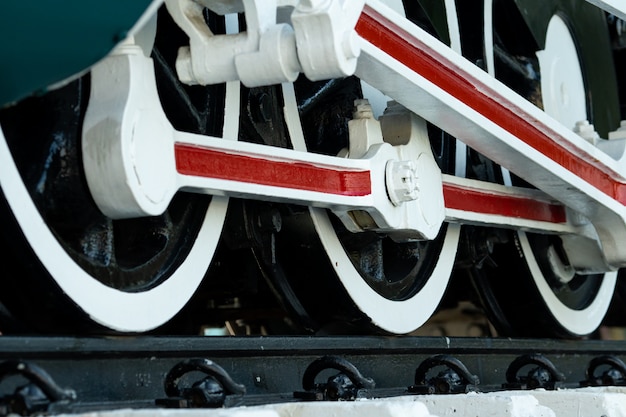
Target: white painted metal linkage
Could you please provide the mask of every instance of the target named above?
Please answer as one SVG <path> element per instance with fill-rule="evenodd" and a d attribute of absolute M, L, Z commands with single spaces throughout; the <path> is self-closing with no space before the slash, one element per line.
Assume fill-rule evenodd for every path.
<path fill-rule="evenodd" d="M 96 66 L 92 73 L 92 94 L 84 126 L 83 152 L 87 177 L 92 194 L 102 211 L 114 218 L 151 215 L 164 211 L 175 192 L 180 190 L 309 205 L 332 209 L 352 231 L 373 230 L 389 233 L 396 239 L 433 239 L 444 219 L 462 223 L 485 224 L 552 233 L 572 233 L 593 240 L 599 238 L 608 263 L 606 269 L 626 265 L 626 250 L 617 243 L 626 240 L 626 169 L 444 45 L 376 0 L 368 0 L 356 24 L 360 52 L 356 74 L 413 112 L 436 125 L 536 186 L 540 191 L 525 190 L 448 177 L 443 181 L 430 153 L 428 139 L 412 133 L 408 146 L 384 143 L 377 120 L 364 118 L 352 120 L 350 158 L 332 157 L 240 142 L 233 138 L 213 138 L 175 131 L 163 113 L 156 90 L 152 62 L 140 49 L 128 44 Z M 347 56 L 355 55 L 351 34 L 332 37 L 329 46 L 348 39 Z M 338 9 L 321 9 L 323 17 L 331 19 Z M 242 2 L 258 12 L 258 3 L 251 0 Z M 206 69 L 194 68 L 194 77 L 201 78 Z M 226 77 L 239 76 L 236 66 Z M 267 32 L 259 32 L 255 45 Z"/>
<path fill-rule="evenodd" d="M 608 264 L 615 268 L 626 265 L 626 249 L 620 242 L 626 241 L 626 168 L 610 157 L 556 121 L 439 41 L 376 0 L 368 0 L 356 28 L 363 41 L 356 75 L 413 111 L 532 184 L 558 201 L 589 219 L 597 232 Z"/>
<path fill-rule="evenodd" d="M 205 85 L 237 80 L 250 87 L 295 81 L 299 74 L 303 73 L 312 81 L 348 76 L 354 73 L 359 53 L 359 41 L 354 29 L 365 0 L 241 0 L 235 1 L 213 0 L 164 0 L 168 10 L 177 24 L 183 29 L 190 39 L 190 46 L 180 48 L 176 66 L 179 77 L 184 83 Z M 232 35 L 213 34 L 203 22 L 203 6 L 219 14 L 245 13 L 247 31 Z M 290 13 L 285 21 L 278 20 L 284 13 L 277 13 L 280 8 L 288 8 Z"/>
<path fill-rule="evenodd" d="M 496 225 L 553 233 L 580 233 L 581 229 L 570 223 L 564 208 L 537 191 L 506 188 L 502 186 L 446 177 L 446 184 L 442 186 L 441 174 L 432 156 L 422 119 L 402 108 L 394 117 L 394 125 L 405 124 L 406 144 L 395 146 L 384 142 L 380 123 L 371 117 L 357 115 L 350 123 L 351 146 L 348 151 L 350 158 L 341 158 L 235 141 L 237 138 L 218 138 L 175 131 L 164 115 L 158 99 L 151 60 L 135 45 L 126 45 L 93 68 L 91 98 L 83 129 L 83 151 L 86 175 L 93 197 L 103 212 L 113 218 L 156 215 L 164 211 L 174 194 L 179 190 L 308 205 L 332 209 L 352 231 L 373 230 L 389 233 L 397 240 L 435 238 L 445 215 L 449 221 Z M 363 221 L 368 218 L 354 212 L 367 212 L 371 218 L 370 224 Z M 444 210 L 444 194 L 449 208 Z"/>
<path fill-rule="evenodd" d="M 413 137 L 405 146 L 394 146 L 384 142 L 378 121 L 365 117 L 350 121 L 352 134 L 369 145 L 364 153 L 357 158 L 334 157 L 236 141 L 237 138 L 216 138 L 176 131 L 168 121 L 160 105 L 151 61 L 140 48 L 131 44 L 124 46 L 92 69 L 91 98 L 83 126 L 83 156 L 87 180 L 94 199 L 104 214 L 114 218 L 158 215 L 166 209 L 175 193 L 180 190 L 309 205 L 332 209 L 352 231 L 373 230 L 389 233 L 396 239 L 434 239 L 444 219 L 444 205 L 440 171 L 431 153 L 428 138 Z M 365 220 L 355 220 L 354 211 L 366 212 Z M 387 197 L 387 189 L 395 189 L 395 201 Z"/>

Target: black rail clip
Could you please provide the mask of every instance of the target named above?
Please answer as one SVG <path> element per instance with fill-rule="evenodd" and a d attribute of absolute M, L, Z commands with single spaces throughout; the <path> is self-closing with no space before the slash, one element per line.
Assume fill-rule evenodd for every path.
<path fill-rule="evenodd" d="M 554 364 L 544 356 L 539 354 L 528 354 L 517 357 L 510 365 L 506 372 L 506 377 L 507 383 L 502 384 L 503 389 L 513 389 L 530 390 L 540 388 L 548 390 L 554 390 L 562 386 L 562 383 L 565 379 L 564 375 L 558 371 Z M 531 366 L 527 374 L 522 376 L 517 375 L 525 366 Z"/>
<path fill-rule="evenodd" d="M 297 391 L 293 394 L 295 398 L 302 400 L 323 400 L 328 401 L 351 400 L 368 397 L 368 390 L 375 389 L 375 382 L 370 378 L 365 378 L 352 363 L 342 357 L 334 356 L 324 356 L 311 363 L 307 368 L 303 376 L 303 387 L 305 391 Z M 323 370 L 332 369 L 339 371 L 339 373 L 329 377 L 325 383 L 315 383 L 315 379 Z"/>
<path fill-rule="evenodd" d="M 180 362 L 171 369 L 166 376 L 164 382 L 165 391 L 168 398 L 156 400 L 156 405 L 169 408 L 216 408 L 240 405 L 246 390 L 245 386 L 235 382 L 224 369 L 212 361 L 204 358 L 196 358 Z M 179 386 L 183 376 L 196 371 L 207 375 L 188 387 L 183 388 Z"/>
<path fill-rule="evenodd" d="M 0 415 L 14 414 L 24 416 L 36 415 L 53 412 L 57 413 L 67 411 L 68 405 L 76 400 L 76 394 L 75 390 L 61 388 L 46 371 L 34 364 L 27 362 L 15 360 L 11 360 L 0 363 L 0 383 L 10 376 L 21 376 L 30 382 L 16 388 L 13 394 L 5 395 L 0 397 Z"/>
<path fill-rule="evenodd" d="M 589 364 L 585 374 L 586 380 L 580 382 L 580 387 L 597 386 L 626 386 L 626 365 L 623 361 L 616 357 L 611 355 L 607 355 L 593 358 Z M 603 366 L 604 370 L 601 375 L 596 375 L 596 371 Z"/>
<path fill-rule="evenodd" d="M 410 393 L 421 394 L 443 394 L 466 393 L 472 391 L 478 391 L 479 378 L 475 375 L 471 374 L 467 367 L 458 359 L 449 355 L 436 355 L 423 361 L 415 371 L 415 384 L 407 388 Z M 428 374 L 434 367 L 445 367 L 437 375 L 427 379 Z"/>

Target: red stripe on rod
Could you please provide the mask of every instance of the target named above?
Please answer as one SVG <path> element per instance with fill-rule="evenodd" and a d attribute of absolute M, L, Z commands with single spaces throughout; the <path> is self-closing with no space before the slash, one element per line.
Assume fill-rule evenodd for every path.
<path fill-rule="evenodd" d="M 290 161 L 270 160 L 248 155 L 236 154 L 199 146 L 175 143 L 176 168 L 179 174 L 295 189 L 320 192 L 331 194 L 349 196 L 362 196 L 371 194 L 370 171 L 360 171 L 338 170 L 305 163 L 295 163 Z M 502 194 L 446 183 L 443 190 L 446 208 L 493 215 L 556 223 L 566 223 L 565 207 L 525 197 Z"/>
<path fill-rule="evenodd" d="M 446 208 L 484 214 L 498 215 L 507 217 L 554 223 L 565 223 L 567 219 L 565 207 L 561 205 L 542 201 L 522 196 L 509 195 L 505 194 L 498 194 L 486 191 L 463 187 L 455 184 L 446 183 L 444 186 L 444 199 Z"/>
<path fill-rule="evenodd" d="M 308 163 L 265 159 L 248 155 L 236 154 L 214 149 L 191 145 L 176 143 L 175 148 L 176 166 L 179 174 L 234 181 L 261 185 L 272 186 L 346 196 L 363 196 L 371 194 L 370 171 L 342 170 L 324 167 Z"/>
<path fill-rule="evenodd" d="M 385 18 L 370 7 L 366 6 L 355 28 L 361 37 L 440 88 L 461 101 L 563 167 L 586 181 L 601 191 L 622 204 L 626 204 L 626 184 L 616 179 L 619 175 L 604 165 L 592 163 L 593 158 L 571 144 L 564 138 L 546 126 L 537 126 L 533 124 L 533 118 L 522 110 L 516 107 L 497 92 L 474 78 L 460 72 L 454 64 L 415 37 Z M 508 103 L 508 107 L 499 103 Z"/>

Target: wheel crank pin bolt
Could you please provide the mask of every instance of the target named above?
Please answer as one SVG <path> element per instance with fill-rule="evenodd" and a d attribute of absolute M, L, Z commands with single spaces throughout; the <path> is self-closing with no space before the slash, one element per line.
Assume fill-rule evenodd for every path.
<path fill-rule="evenodd" d="M 589 123 L 589 121 L 586 120 L 582 121 L 578 121 L 574 129 L 574 132 L 587 141 L 595 146 L 597 144 L 599 139 L 600 139 L 599 135 L 595 130 L 594 125 Z"/>
<path fill-rule="evenodd" d="M 412 201 L 417 199 L 419 190 L 417 174 L 417 166 L 415 161 L 410 160 L 408 161 L 389 161 L 386 168 L 388 194 L 393 204 L 397 206 L 404 202 Z"/>

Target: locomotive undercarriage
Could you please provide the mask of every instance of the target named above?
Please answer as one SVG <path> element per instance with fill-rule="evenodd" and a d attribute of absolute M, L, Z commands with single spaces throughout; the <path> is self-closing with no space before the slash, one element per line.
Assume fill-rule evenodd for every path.
<path fill-rule="evenodd" d="M 612 16 L 589 4 L 553 1 L 529 18 L 526 7 L 534 2 L 497 0 L 474 7 L 447 2 L 407 2 L 394 10 L 371 0 L 362 9 L 347 9 L 348 2 L 278 2 L 278 10 L 256 1 L 233 2 L 166 2 L 156 23 L 122 44 L 86 76 L 41 98 L 28 99 L 2 111 L 2 186 L 7 222 L 3 252 L 24 267 L 22 274 L 2 278 L 5 332 L 34 328 L 44 331 L 178 331 L 212 323 L 261 321 L 269 332 L 414 332 L 434 314 L 445 295 L 473 290 L 501 335 L 584 337 L 594 333 L 607 312 L 624 262 L 623 152 L 626 135 L 619 128 L 619 79 L 615 76 L 613 60 L 619 65 L 621 35 L 616 29 L 624 12 L 609 5 Z M 28 112 L 47 115 L 45 122 L 32 126 L 23 118 Z M 23 137 L 40 137 L 42 152 L 29 152 L 34 146 Z M 305 43 L 311 33 L 326 33 L 319 45 Z M 331 54 L 338 61 L 317 68 L 316 64 Z M 192 47 L 178 58 L 178 48 L 188 44 Z M 593 26 L 595 35 L 582 38 Z M 387 99 L 394 100 L 381 115 Z"/>

